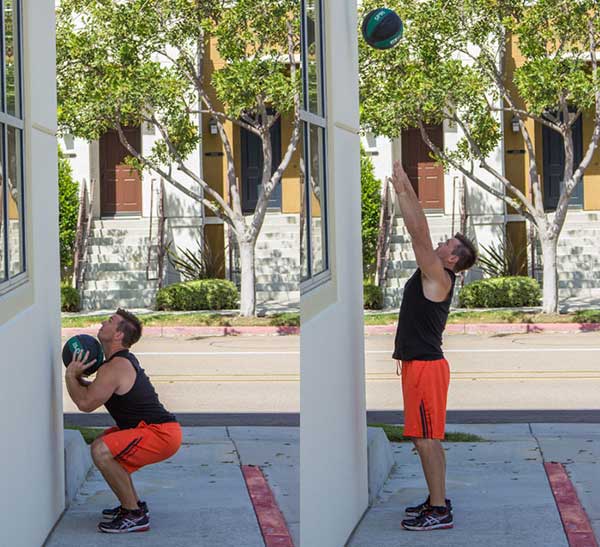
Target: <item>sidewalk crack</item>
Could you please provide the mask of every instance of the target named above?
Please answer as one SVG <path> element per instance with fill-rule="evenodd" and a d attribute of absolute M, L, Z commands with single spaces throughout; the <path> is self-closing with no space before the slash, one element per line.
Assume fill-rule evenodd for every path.
<path fill-rule="evenodd" d="M 225 426 L 227 437 L 233 445 L 237 462 L 241 468 L 242 464 L 240 453 L 235 440 L 232 438 L 229 430 L 229 426 Z"/>
<path fill-rule="evenodd" d="M 529 430 L 531 435 L 535 440 L 541 457 L 542 459 L 542 463 L 545 463 L 546 461 L 542 447 L 540 442 L 536 435 L 535 435 L 533 431 L 532 424 L 528 423 Z"/>

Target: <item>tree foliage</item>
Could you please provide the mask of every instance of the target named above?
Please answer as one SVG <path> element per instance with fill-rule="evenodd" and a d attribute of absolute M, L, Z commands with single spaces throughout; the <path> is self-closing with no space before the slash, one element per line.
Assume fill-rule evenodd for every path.
<path fill-rule="evenodd" d="M 58 175 L 59 197 L 59 232 L 61 275 L 63 279 L 68 277 L 73 265 L 73 254 L 76 235 L 79 203 L 78 195 L 79 191 L 78 183 L 73 179 L 71 166 L 59 147 L 58 154 Z"/>
<path fill-rule="evenodd" d="M 418 127 L 437 160 L 466 176 L 477 185 L 511 206 L 534 225 L 541 240 L 545 266 L 544 281 L 544 310 L 556 310 L 556 243 L 565 221 L 570 196 L 589 165 L 600 140 L 600 80 L 596 55 L 600 32 L 600 13 L 596 0 L 427 0 L 390 0 L 387 6 L 397 11 L 406 24 L 404 37 L 394 49 L 379 51 L 360 43 L 359 63 L 362 125 L 376 134 L 397 137 L 403 128 Z M 564 144 L 565 158 L 560 197 L 554 216 L 546 215 L 539 174 L 541 158 L 537 158 L 532 126 L 546 126 L 560 135 Z M 527 176 L 525 189 L 518 181 L 510 180 L 489 159 L 502 140 L 502 117 L 506 120 L 517 119 L 526 152 Z M 586 112 L 594 119 L 594 128 L 579 165 L 574 164 L 573 125 Z M 439 148 L 428 138 L 427 125 L 449 122 L 457 127 L 460 138 L 456 148 Z M 375 0 L 366 0 L 361 7 L 366 12 L 376 6 Z"/>
<path fill-rule="evenodd" d="M 61 0 L 57 13 L 57 48 L 58 116 L 60 127 L 79 137 L 95 140 L 109 129 L 117 129 L 123 143 L 125 139 L 122 129 L 127 126 L 153 126 L 158 137 L 150 150 L 138 151 L 124 142 L 132 157 L 129 162 L 141 169 L 150 169 L 188 196 L 200 202 L 229 225 L 242 253 L 242 313 L 254 313 L 254 245 L 263 223 L 270 195 L 279 183 L 300 138 L 299 103 L 300 80 L 296 66 L 300 43 L 298 4 L 295 0 L 131 0 L 124 2 L 101 0 Z M 253 215 L 244 216 L 241 206 L 241 191 L 235 167 L 233 144 L 225 127 L 226 122 L 256 134 L 262 141 L 264 166 L 257 204 Z M 200 139 L 199 115 L 208 116 L 216 122 L 226 161 L 226 192 L 202 179 L 185 161 L 197 147 Z M 281 164 L 272 166 L 270 129 L 282 114 L 290 114 L 293 126 L 289 141 L 284 143 Z M 214 42 L 218 55 L 217 59 L 209 49 Z"/>
<path fill-rule="evenodd" d="M 381 201 L 381 182 L 375 178 L 372 161 L 361 146 L 361 221 L 362 243 L 363 265 L 363 274 L 365 278 L 371 279 L 374 275 L 376 267 L 376 261 L 377 241 L 379 230 L 379 224 Z"/>

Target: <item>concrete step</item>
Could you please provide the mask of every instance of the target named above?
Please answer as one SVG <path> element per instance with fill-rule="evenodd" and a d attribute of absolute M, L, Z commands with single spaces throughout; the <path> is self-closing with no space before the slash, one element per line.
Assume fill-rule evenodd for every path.
<path fill-rule="evenodd" d="M 600 288 L 564 288 L 559 290 L 559 298 L 575 297 L 588 298 L 593 298 L 595 299 L 600 298 Z"/>
<path fill-rule="evenodd" d="M 138 229 L 149 226 L 150 221 L 150 217 L 136 218 L 125 218 L 110 219 L 93 219 L 92 228 L 97 229 Z M 152 218 L 154 224 L 158 221 L 156 217 Z"/>
<path fill-rule="evenodd" d="M 299 214 L 267 214 L 263 223 L 263 227 L 271 226 L 294 225 L 299 225 L 300 221 Z"/>
<path fill-rule="evenodd" d="M 277 242 L 277 249 L 294 249 L 299 251 L 299 238 L 288 238 L 280 240 L 282 241 Z M 261 241 L 260 238 L 255 247 L 257 253 L 261 251 L 269 251 L 273 249 L 273 242 L 269 240 L 270 241 Z"/>
<path fill-rule="evenodd" d="M 298 290 L 282 291 L 256 291 L 256 298 L 257 302 L 263 302 L 273 300 L 275 301 L 288 302 L 300 301 L 300 293 Z"/>
<path fill-rule="evenodd" d="M 566 279 L 561 280 L 559 277 L 558 285 L 559 289 L 600 289 L 598 279 L 590 279 L 592 280 L 584 279 Z"/>
<path fill-rule="evenodd" d="M 157 245 L 138 245 L 140 244 L 133 245 L 129 244 L 125 245 L 120 244 L 111 246 L 103 245 L 94 245 L 96 244 L 87 246 L 87 255 L 103 255 L 115 257 L 120 255 L 127 256 L 128 254 L 143 251 L 147 254 L 149 247 L 153 252 L 157 249 Z"/>
<path fill-rule="evenodd" d="M 155 238 L 129 236 L 129 235 L 121 237 L 118 236 L 114 237 L 90 237 L 88 240 L 88 246 L 104 246 L 108 247 L 119 246 L 134 246 L 143 247 L 149 245 L 156 245 L 157 241 Z"/>
<path fill-rule="evenodd" d="M 102 271 L 96 270 L 93 277 L 95 281 L 113 280 L 116 281 L 127 281 L 141 283 L 147 282 L 147 273 L 144 265 L 143 269 L 117 271 L 111 270 L 106 270 Z M 150 269 L 151 276 L 154 275 L 154 270 Z"/>
<path fill-rule="evenodd" d="M 287 286 L 297 286 L 300 282 L 300 278 L 299 271 L 293 272 L 286 271 L 282 272 L 260 273 L 257 272 L 256 277 L 256 284 L 283 284 Z"/>
<path fill-rule="evenodd" d="M 158 286 L 158 280 L 147 280 L 144 274 L 144 280 L 116 280 L 112 279 L 94 280 L 86 280 L 84 283 L 84 291 L 90 292 L 97 291 L 102 291 L 145 290 L 157 290 Z"/>
<path fill-rule="evenodd" d="M 95 277 L 98 272 L 112 271 L 113 272 L 124 272 L 133 271 L 137 272 L 143 270 L 145 271 L 146 265 L 145 261 L 132 262 L 128 261 L 126 262 L 108 262 L 88 263 L 86 267 L 86 277 L 91 276 Z"/>

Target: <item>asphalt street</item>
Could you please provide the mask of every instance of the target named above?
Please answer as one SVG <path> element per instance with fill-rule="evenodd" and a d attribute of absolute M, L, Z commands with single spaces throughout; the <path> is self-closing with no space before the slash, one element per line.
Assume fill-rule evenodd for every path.
<path fill-rule="evenodd" d="M 445 340 L 445 351 L 451 366 L 451 382 L 448 405 L 450 422 L 474 423 L 478 416 L 488 416 L 480 422 L 501 421 L 600 421 L 600 415 L 600 333 L 557 334 L 542 333 L 521 335 L 448 335 Z M 299 406 L 299 336 L 239 336 L 235 337 L 171 338 L 145 338 L 136 345 L 135 352 L 155 385 L 164 404 L 179 415 L 205 418 L 188 421 L 188 425 L 218 425 L 234 416 L 256 416 L 263 425 L 297 425 Z M 371 419 L 398 423 L 402 406 L 400 383 L 391 354 L 393 337 L 389 335 L 366 336 L 365 342 L 366 356 L 367 401 Z M 77 422 L 78 411 L 64 391 L 64 410 L 72 421 Z M 78 423 L 102 423 L 102 416 L 82 416 Z"/>

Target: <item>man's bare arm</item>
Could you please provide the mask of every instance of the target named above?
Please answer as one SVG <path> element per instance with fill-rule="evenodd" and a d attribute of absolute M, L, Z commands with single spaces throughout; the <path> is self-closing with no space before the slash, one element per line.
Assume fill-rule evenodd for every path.
<path fill-rule="evenodd" d="M 420 203 L 411 183 L 400 162 L 396 160 L 393 167 L 392 183 L 396 192 L 405 225 L 410 236 L 417 263 L 427 281 L 432 285 L 434 300 L 444 299 L 450 288 L 451 282 L 442 262 L 433 249 L 428 223 Z"/>

